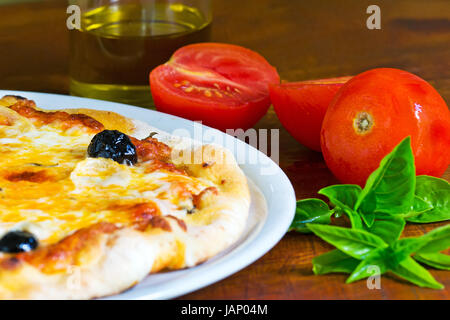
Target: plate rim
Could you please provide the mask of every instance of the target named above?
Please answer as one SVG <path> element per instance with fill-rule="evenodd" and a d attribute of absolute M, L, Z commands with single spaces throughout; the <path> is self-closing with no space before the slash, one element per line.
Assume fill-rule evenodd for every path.
<path fill-rule="evenodd" d="M 271 250 L 285 235 L 294 217 L 296 200 L 295 191 L 288 177 L 274 161 L 258 150 L 242 141 L 233 137 L 240 144 L 255 152 L 272 166 L 276 166 L 277 172 L 276 186 L 283 189 L 276 193 L 271 184 L 272 193 L 281 195 L 281 199 L 277 198 L 277 203 L 273 209 L 263 191 L 267 204 L 267 216 L 262 226 L 256 234 L 252 233 L 228 253 L 207 264 L 203 264 L 190 268 L 174 271 L 178 272 L 183 271 L 189 276 L 189 285 L 181 290 L 174 286 L 166 288 L 163 293 L 142 293 L 146 288 L 140 288 L 133 292 L 133 288 L 117 294 L 105 297 L 102 299 L 151 299 L 160 300 L 177 298 L 213 284 L 227 278 L 254 263 Z M 60 94 L 39 92 L 1 89 L 0 95 L 16 95 L 35 100 L 41 99 L 50 100 L 55 99 L 55 103 L 59 104 L 58 100 L 66 100 L 83 104 L 85 108 L 113 111 L 131 118 L 137 119 L 129 114 L 123 114 L 134 110 L 138 113 L 148 113 L 155 117 L 161 117 L 167 119 L 171 122 L 175 121 L 181 123 L 183 128 L 188 129 L 194 122 L 186 119 L 152 110 L 130 105 L 109 101 Z M 247 173 L 251 169 L 244 165 L 240 165 L 245 175 L 253 181 L 258 188 L 260 187 L 257 181 Z M 63 101 L 59 107 L 54 106 L 50 108 L 78 108 L 82 106 L 67 106 Z M 213 130 L 222 135 L 229 136 L 225 133 L 201 124 L 202 128 Z M 156 128 L 170 133 L 171 132 L 156 125 L 149 123 Z M 277 206 L 281 206 L 283 214 L 271 211 L 278 210 Z M 36 103 L 39 107 L 46 108 L 44 104 Z M 96 103 L 106 107 L 95 106 Z M 138 120 L 148 123 L 145 119 Z M 235 263 L 240 258 L 244 260 Z M 184 278 L 183 283 L 188 282 Z M 259 178 L 264 180 L 268 178 Z"/>

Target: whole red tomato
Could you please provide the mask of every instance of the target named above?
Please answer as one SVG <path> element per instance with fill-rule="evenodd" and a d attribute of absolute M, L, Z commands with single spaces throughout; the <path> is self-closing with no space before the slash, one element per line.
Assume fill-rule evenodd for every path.
<path fill-rule="evenodd" d="M 327 108 L 337 92 L 351 77 L 338 77 L 340 78 L 321 79 L 270 85 L 270 97 L 276 113 L 280 121 L 290 134 L 298 141 L 305 146 L 316 151 L 321 151 L 320 140 L 320 132 L 322 124 Z"/>
<path fill-rule="evenodd" d="M 382 158 L 386 155 L 402 140 L 407 136 L 411 136 L 417 175 L 430 175 L 438 177 L 444 173 L 450 162 L 450 112 L 444 100 L 432 86 L 422 79 L 408 72 L 396 69 L 381 68 L 368 71 L 353 78 L 342 87 L 329 107 L 324 119 L 321 132 L 321 145 L 324 158 L 329 168 L 341 182 L 363 185 L 371 172 L 377 168 Z"/>

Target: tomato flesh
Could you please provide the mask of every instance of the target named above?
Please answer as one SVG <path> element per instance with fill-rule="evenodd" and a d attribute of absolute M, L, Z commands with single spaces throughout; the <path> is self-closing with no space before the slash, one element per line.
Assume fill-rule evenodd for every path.
<path fill-rule="evenodd" d="M 193 120 L 201 120 L 205 124 L 222 130 L 239 128 L 246 129 L 253 126 L 267 111 L 270 104 L 268 87 L 270 83 L 279 83 L 279 76 L 275 69 L 261 56 L 255 52 L 238 46 L 212 43 L 202 43 L 184 47 L 175 52 L 169 61 L 153 70 L 150 75 L 150 82 L 153 99 L 157 110 Z"/>
<path fill-rule="evenodd" d="M 342 87 L 329 107 L 324 119 L 321 132 L 321 144 L 323 155 L 328 167 L 342 183 L 354 183 L 363 186 L 367 178 L 379 165 L 382 158 L 392 151 L 395 146 L 407 136 L 411 136 L 417 175 L 429 175 L 440 177 L 446 170 L 450 162 L 450 112 L 445 102 L 436 90 L 424 80 L 408 72 L 396 69 L 381 68 L 368 71 L 356 76 Z"/>
<path fill-rule="evenodd" d="M 338 91 L 351 77 L 340 77 L 335 78 L 297 82 L 270 85 L 270 97 L 276 113 L 280 121 L 290 134 L 298 141 L 305 146 L 316 151 L 321 151 L 320 140 L 320 132 L 324 116 L 329 105 Z"/>

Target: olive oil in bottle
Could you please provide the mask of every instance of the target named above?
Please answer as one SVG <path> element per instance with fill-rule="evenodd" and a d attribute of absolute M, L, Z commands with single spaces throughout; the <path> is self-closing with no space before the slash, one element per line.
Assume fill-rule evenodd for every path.
<path fill-rule="evenodd" d="M 81 24 L 81 30 L 71 30 L 70 75 L 70 90 L 73 95 L 119 102 L 146 107 L 153 107 L 149 85 L 149 73 L 155 67 L 166 62 L 177 49 L 187 44 L 208 41 L 210 36 L 210 27 L 211 17 L 204 14 L 199 9 L 181 4 L 156 1 L 138 3 L 113 4 L 101 7 L 82 13 Z"/>

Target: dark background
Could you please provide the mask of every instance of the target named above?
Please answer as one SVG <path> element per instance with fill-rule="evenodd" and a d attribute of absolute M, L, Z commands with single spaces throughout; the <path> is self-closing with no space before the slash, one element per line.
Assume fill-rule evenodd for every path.
<path fill-rule="evenodd" d="M 212 41 L 234 43 L 248 47 L 261 53 L 277 68 L 282 78 L 286 80 L 298 80 L 356 74 L 374 67 L 395 67 L 405 69 L 431 81 L 446 100 L 450 101 L 450 0 L 387 0 L 381 1 L 349 0 L 213 0 L 214 16 Z M 66 93 L 68 89 L 68 31 L 65 26 L 66 14 L 66 0 L 43 0 L 26 4 L 0 5 L 0 65 L 1 75 L 0 84 L 2 88 Z M 367 30 L 366 25 L 366 8 L 373 3 L 381 7 L 382 30 Z"/>

